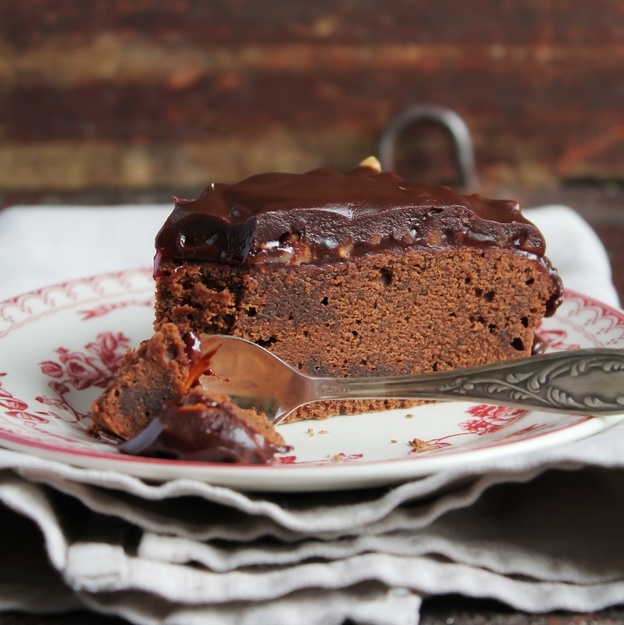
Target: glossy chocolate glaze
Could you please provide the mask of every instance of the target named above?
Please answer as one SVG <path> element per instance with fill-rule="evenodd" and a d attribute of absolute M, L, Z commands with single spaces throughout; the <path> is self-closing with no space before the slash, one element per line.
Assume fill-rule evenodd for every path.
<path fill-rule="evenodd" d="M 156 238 L 157 264 L 166 260 L 191 260 L 250 265 L 273 262 L 290 264 L 331 262 L 389 247 L 442 248 L 452 246 L 496 247 L 521 250 L 539 257 L 543 256 L 545 247 L 543 238 L 537 228 L 523 217 L 516 201 L 489 200 L 475 194 L 469 196 L 457 194 L 447 187 L 409 183 L 393 173 L 381 173 L 372 167 L 361 166 L 346 174 L 329 169 L 320 169 L 305 174 L 269 173 L 256 175 L 235 184 L 212 184 L 195 200 L 176 200 L 175 208 Z"/>
<path fill-rule="evenodd" d="M 273 444 L 243 420 L 227 402 L 218 401 L 197 390 L 193 390 L 181 398 L 173 398 L 165 401 L 159 414 L 134 438 L 120 445 L 120 450 L 127 454 L 207 462 L 258 463 L 269 463 L 275 454 L 288 451 L 291 447 Z"/>

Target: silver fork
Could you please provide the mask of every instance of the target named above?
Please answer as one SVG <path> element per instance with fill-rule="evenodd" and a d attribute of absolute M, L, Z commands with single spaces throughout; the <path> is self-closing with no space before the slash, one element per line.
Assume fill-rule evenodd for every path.
<path fill-rule="evenodd" d="M 225 394 L 238 406 L 260 409 L 277 425 L 297 408 L 314 401 L 356 399 L 412 399 L 469 401 L 570 414 L 601 416 L 624 413 L 624 350 L 608 349 L 586 349 L 541 355 L 470 368 L 417 375 L 405 375 L 392 377 L 342 378 L 314 377 L 302 374 L 262 347 L 238 337 L 212 335 L 201 337 L 206 369 L 199 382 L 207 389 Z"/>

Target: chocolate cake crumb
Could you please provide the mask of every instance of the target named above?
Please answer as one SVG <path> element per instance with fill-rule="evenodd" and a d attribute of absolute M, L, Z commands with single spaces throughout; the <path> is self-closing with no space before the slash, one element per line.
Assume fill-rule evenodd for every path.
<path fill-rule="evenodd" d="M 407 442 L 410 447 L 411 447 L 411 451 L 416 453 L 420 453 L 433 450 L 436 448 L 425 441 L 418 438 L 415 438 Z"/>

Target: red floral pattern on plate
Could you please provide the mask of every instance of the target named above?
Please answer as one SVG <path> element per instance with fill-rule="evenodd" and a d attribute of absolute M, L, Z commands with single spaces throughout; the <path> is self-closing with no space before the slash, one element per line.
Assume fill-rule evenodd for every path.
<path fill-rule="evenodd" d="M 529 412 L 525 410 L 494 405 L 479 404 L 466 408 L 465 413 L 472 418 L 458 423 L 458 431 L 448 435 L 426 440 L 427 451 L 423 452 L 418 449 L 417 453 L 425 453 L 432 450 L 448 448 L 452 446 L 451 439 L 463 436 L 467 433 L 481 437 L 491 435 L 516 422 Z"/>
<path fill-rule="evenodd" d="M 28 411 L 29 407 L 28 403 L 16 398 L 2 386 L 2 381 L 0 381 L 0 409 L 3 409 L 5 415 L 18 421 L 27 426 L 36 427 L 41 424 L 46 424 L 50 421 L 44 414 Z M 0 371 L 0 378 L 6 376 L 6 373 Z"/>
<path fill-rule="evenodd" d="M 529 411 L 526 410 L 493 405 L 479 404 L 469 408 L 465 411 L 474 418 L 459 424 L 461 429 L 468 432 L 474 433 L 480 436 L 493 433 L 498 431 L 505 426 L 516 421 Z"/>
<path fill-rule="evenodd" d="M 131 339 L 120 332 L 104 332 L 97 335 L 95 340 L 86 344 L 82 352 L 73 350 L 66 347 L 59 347 L 54 351 L 58 356 L 58 360 L 47 360 L 40 363 L 41 373 L 52 379 L 48 384 L 58 397 L 36 396 L 37 401 L 52 407 L 63 409 L 74 416 L 77 422 L 89 416 L 73 408 L 67 397 L 72 390 L 82 391 L 92 387 L 104 388 L 112 378 L 119 365 L 121 358 L 131 345 Z"/>

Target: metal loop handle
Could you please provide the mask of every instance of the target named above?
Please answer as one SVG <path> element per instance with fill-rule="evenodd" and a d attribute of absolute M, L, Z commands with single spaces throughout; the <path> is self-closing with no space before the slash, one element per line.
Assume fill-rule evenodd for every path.
<path fill-rule="evenodd" d="M 382 133 L 379 141 L 378 150 L 379 159 L 383 170 L 394 171 L 395 167 L 394 155 L 397 141 L 405 129 L 414 123 L 421 121 L 427 121 L 439 124 L 448 132 L 453 143 L 455 160 L 460 176 L 462 188 L 467 191 L 472 191 L 478 186 L 473 145 L 470 133 L 467 126 L 461 117 L 450 109 L 438 106 L 428 105 L 415 105 L 405 110 L 390 121 Z"/>

